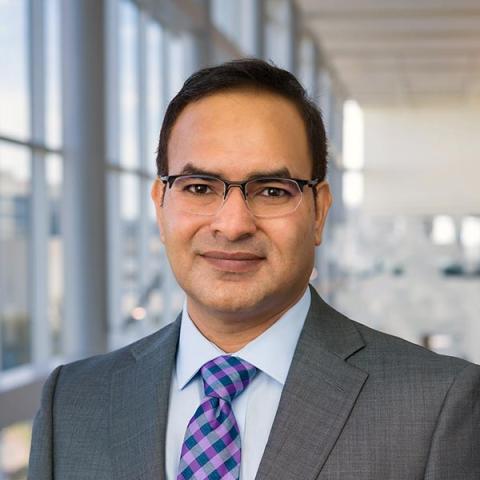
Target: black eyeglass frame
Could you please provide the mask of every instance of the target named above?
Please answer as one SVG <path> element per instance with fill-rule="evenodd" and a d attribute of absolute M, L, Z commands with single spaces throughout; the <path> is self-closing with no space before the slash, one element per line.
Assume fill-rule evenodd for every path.
<path fill-rule="evenodd" d="M 260 181 L 271 181 L 286 180 L 295 182 L 298 186 L 302 194 L 305 186 L 307 186 L 313 189 L 321 182 L 319 178 L 315 178 L 311 180 L 283 177 L 259 177 L 244 181 L 227 181 L 221 178 L 209 175 L 195 174 L 182 174 L 180 175 L 172 175 L 160 176 L 158 177 L 163 183 L 171 188 L 177 178 L 190 177 L 207 180 L 214 180 L 223 182 L 224 186 L 224 191 L 223 200 L 226 200 L 229 190 L 233 187 L 239 187 L 246 202 L 247 199 L 247 194 L 246 185 L 253 182 Z"/>

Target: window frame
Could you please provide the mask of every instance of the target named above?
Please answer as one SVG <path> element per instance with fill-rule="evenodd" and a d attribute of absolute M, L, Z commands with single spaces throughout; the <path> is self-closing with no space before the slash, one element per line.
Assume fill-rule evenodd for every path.
<path fill-rule="evenodd" d="M 38 401 L 42 385 L 47 374 L 61 360 L 52 354 L 52 340 L 48 312 L 49 298 L 48 223 L 49 213 L 46 168 L 47 157 L 51 154 L 58 155 L 64 166 L 65 162 L 63 146 L 53 147 L 49 145 L 46 136 L 47 109 L 46 100 L 46 50 L 47 46 L 45 26 L 47 1 L 25 0 L 27 33 L 27 83 L 30 130 L 28 137 L 23 140 L 0 133 L 0 143 L 25 148 L 29 151 L 31 176 L 30 180 L 32 213 L 29 219 L 28 255 L 29 275 L 27 289 L 30 326 L 30 337 L 29 344 L 31 361 L 5 370 L 2 369 L 1 342 L 0 346 L 0 413 L 0 429 L 32 417 L 32 413 L 38 408 Z"/>

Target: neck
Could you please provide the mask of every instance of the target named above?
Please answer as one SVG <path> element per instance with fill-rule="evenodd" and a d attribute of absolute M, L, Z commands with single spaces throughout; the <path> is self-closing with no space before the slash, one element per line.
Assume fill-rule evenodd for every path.
<path fill-rule="evenodd" d="M 284 314 L 287 311 L 300 300 L 304 292 L 302 292 L 288 304 L 280 306 L 277 310 L 268 309 L 268 312 L 258 312 L 255 315 L 236 312 L 220 315 L 216 312 L 213 313 L 199 308 L 197 304 L 188 299 L 187 304 L 188 311 L 190 318 L 202 335 L 226 353 L 232 353 L 238 351 L 250 342 L 259 336 L 280 319 Z"/>

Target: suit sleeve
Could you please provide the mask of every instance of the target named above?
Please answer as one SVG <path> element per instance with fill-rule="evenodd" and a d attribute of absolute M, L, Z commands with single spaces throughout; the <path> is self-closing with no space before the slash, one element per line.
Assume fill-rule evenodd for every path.
<path fill-rule="evenodd" d="M 425 472 L 425 480 L 480 480 L 480 366 L 469 364 L 457 375 L 446 396 L 433 436 L 428 460 Z"/>
<path fill-rule="evenodd" d="M 43 388 L 40 408 L 35 417 L 33 426 L 32 439 L 30 454 L 28 476 L 28 480 L 54 480 L 53 455 L 53 405 L 56 386 L 61 367 L 57 367 L 49 376 Z"/>

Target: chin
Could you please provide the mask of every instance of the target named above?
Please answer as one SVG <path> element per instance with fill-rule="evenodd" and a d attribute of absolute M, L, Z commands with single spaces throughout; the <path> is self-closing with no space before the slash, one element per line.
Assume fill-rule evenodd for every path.
<path fill-rule="evenodd" d="M 190 289 L 186 292 L 195 302 L 206 307 L 208 309 L 216 312 L 220 314 L 222 313 L 231 314 L 256 310 L 264 304 L 269 296 L 267 288 L 259 288 L 257 284 L 246 285 L 242 282 L 228 282 L 230 283 L 218 282 L 222 285 L 206 285 L 199 288 Z"/>

